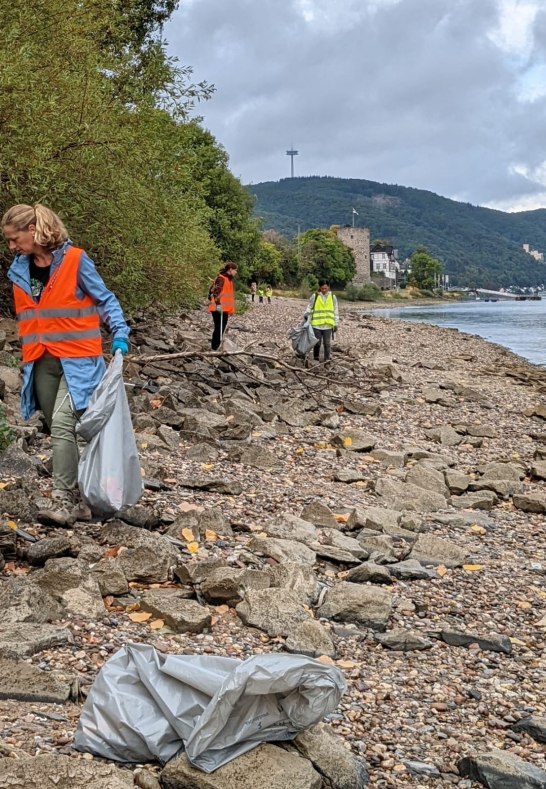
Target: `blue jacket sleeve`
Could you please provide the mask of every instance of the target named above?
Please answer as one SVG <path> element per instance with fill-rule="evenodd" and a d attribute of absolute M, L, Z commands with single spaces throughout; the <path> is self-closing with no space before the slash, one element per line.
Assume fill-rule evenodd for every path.
<path fill-rule="evenodd" d="M 87 294 L 96 302 L 100 317 L 112 333 L 113 338 L 127 339 L 130 331 L 125 321 L 121 306 L 117 298 L 107 287 L 87 253 L 83 252 L 80 259 L 78 275 L 78 287 L 82 294 Z"/>

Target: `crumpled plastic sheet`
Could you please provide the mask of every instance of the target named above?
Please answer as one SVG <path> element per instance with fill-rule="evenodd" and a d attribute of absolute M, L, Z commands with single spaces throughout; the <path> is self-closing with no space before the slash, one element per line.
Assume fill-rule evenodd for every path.
<path fill-rule="evenodd" d="M 338 668 L 301 655 L 268 654 L 254 656 L 246 660 L 204 655 L 166 655 L 145 644 L 127 644 L 102 667 L 83 707 L 75 739 L 75 748 L 109 759 L 124 762 L 158 761 L 163 764 L 185 750 L 189 761 L 207 774 L 263 742 L 288 741 L 315 724 L 337 707 L 346 687 L 342 672 Z"/>

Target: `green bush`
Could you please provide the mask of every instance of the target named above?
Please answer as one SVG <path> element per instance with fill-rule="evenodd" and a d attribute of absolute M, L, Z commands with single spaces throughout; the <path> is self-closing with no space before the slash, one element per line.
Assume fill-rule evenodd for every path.
<path fill-rule="evenodd" d="M 383 299 L 383 292 L 376 285 L 372 284 L 366 284 L 359 289 L 359 300 L 364 301 L 377 301 Z"/>
<path fill-rule="evenodd" d="M 5 412 L 5 408 L 0 404 L 0 451 L 4 450 L 11 444 L 14 439 L 14 435 L 6 421 Z"/>
<path fill-rule="evenodd" d="M 358 301 L 359 299 L 360 287 L 351 283 L 349 283 L 345 288 L 345 290 L 339 294 L 341 298 L 350 301 Z"/>

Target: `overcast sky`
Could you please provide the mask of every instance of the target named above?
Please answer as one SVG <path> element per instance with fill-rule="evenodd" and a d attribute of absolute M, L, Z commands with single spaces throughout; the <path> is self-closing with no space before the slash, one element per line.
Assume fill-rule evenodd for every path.
<path fill-rule="evenodd" d="M 217 89 L 212 99 L 198 107 L 204 124 L 229 153 L 231 171 L 246 184 L 289 177 L 290 160 L 285 151 L 292 147 L 300 152 L 294 160 L 295 176 L 320 175 L 365 179 L 426 189 L 454 199 L 509 210 L 546 207 L 546 0 L 183 0 L 164 32 L 171 53 L 194 70 L 194 79 L 211 81 Z"/>

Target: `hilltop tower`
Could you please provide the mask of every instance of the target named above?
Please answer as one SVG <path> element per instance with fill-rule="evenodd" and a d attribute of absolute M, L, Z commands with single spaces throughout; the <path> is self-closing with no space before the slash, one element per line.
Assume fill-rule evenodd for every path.
<path fill-rule="evenodd" d="M 352 252 L 355 260 L 356 268 L 352 284 L 359 285 L 369 284 L 371 280 L 370 255 L 370 232 L 368 228 L 362 228 L 346 226 L 337 228 L 337 235 L 344 245 L 348 247 Z"/>

